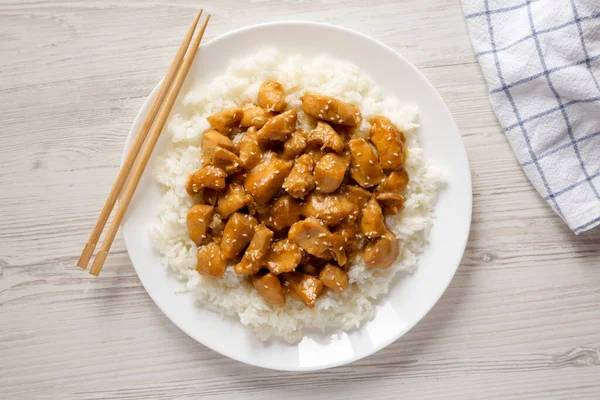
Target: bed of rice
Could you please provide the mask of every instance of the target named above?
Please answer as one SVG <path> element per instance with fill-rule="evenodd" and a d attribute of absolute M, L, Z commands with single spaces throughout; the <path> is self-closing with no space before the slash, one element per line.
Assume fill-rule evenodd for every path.
<path fill-rule="evenodd" d="M 291 343 L 300 340 L 306 330 L 333 328 L 349 330 L 372 318 L 376 310 L 375 300 L 386 294 L 393 277 L 399 271 L 411 272 L 416 269 L 418 256 L 426 244 L 429 231 L 433 223 L 435 205 L 440 179 L 439 171 L 428 163 L 418 142 L 418 112 L 417 107 L 402 105 L 393 97 L 384 97 L 381 89 L 355 65 L 325 56 L 308 59 L 301 56 L 284 56 L 274 50 L 265 50 L 257 54 L 232 62 L 221 76 L 192 88 L 184 97 L 178 114 L 172 115 L 165 133 L 169 143 L 159 154 L 155 169 L 155 178 L 164 190 L 161 205 L 157 211 L 159 222 L 152 225 L 150 232 L 153 245 L 160 254 L 164 265 L 182 281 L 182 290 L 193 293 L 202 305 L 228 315 L 237 316 L 244 325 L 264 340 L 277 336 Z M 200 141 L 202 134 L 209 127 L 206 117 L 221 110 L 241 105 L 250 101 L 256 103 L 258 88 L 264 80 L 276 80 L 284 85 L 288 104 L 299 109 L 299 120 L 303 123 L 300 96 L 308 90 L 335 97 L 358 106 L 363 114 L 363 122 L 360 128 L 361 134 L 368 138 L 369 127 L 368 119 L 376 115 L 385 115 L 405 132 L 409 151 L 406 168 L 410 177 L 410 183 L 405 193 L 405 209 L 400 215 L 387 218 L 387 225 L 400 241 L 400 255 L 393 266 L 384 270 L 368 268 L 359 260 L 352 265 L 349 271 L 349 288 L 341 294 L 326 293 L 321 296 L 312 310 L 289 298 L 285 307 L 272 306 L 263 299 L 245 278 L 237 276 L 229 266 L 222 280 L 199 275 L 195 270 L 197 248 L 188 235 L 185 217 L 193 201 L 184 189 L 188 175 L 200 166 Z"/>

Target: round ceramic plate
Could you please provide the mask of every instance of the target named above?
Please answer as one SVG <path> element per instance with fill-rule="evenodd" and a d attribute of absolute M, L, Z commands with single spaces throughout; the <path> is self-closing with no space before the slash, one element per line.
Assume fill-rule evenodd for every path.
<path fill-rule="evenodd" d="M 436 208 L 436 221 L 430 235 L 430 242 L 419 259 L 418 270 L 411 275 L 394 280 L 388 296 L 379 302 L 375 318 L 350 333 L 338 331 L 306 335 L 299 343 L 291 345 L 279 340 L 263 343 L 234 318 L 226 318 L 195 303 L 192 294 L 176 293 L 182 286 L 161 264 L 159 256 L 152 248 L 148 236 L 149 224 L 154 221 L 161 196 L 158 185 L 152 180 L 150 167 L 146 170 L 122 225 L 126 246 L 135 269 L 143 285 L 156 304 L 173 323 L 198 342 L 224 355 L 242 362 L 271 369 L 301 371 L 322 369 L 349 363 L 379 351 L 403 335 L 425 316 L 447 288 L 462 258 L 470 227 L 472 203 L 471 180 L 467 157 L 460 135 L 449 111 L 439 94 L 416 68 L 392 49 L 360 33 L 331 25 L 303 22 L 283 22 L 257 25 L 235 31 L 212 40 L 202 46 L 186 81 L 187 88 L 195 81 L 207 81 L 220 74 L 227 62 L 266 47 L 276 48 L 284 53 L 314 56 L 325 54 L 354 63 L 373 78 L 387 93 L 419 107 L 421 127 L 418 134 L 427 157 L 444 170 L 447 184 L 441 191 Z M 139 112 L 129 134 L 125 150 L 127 151 L 157 91 L 156 87 Z M 155 155 L 165 143 L 159 141 Z"/>

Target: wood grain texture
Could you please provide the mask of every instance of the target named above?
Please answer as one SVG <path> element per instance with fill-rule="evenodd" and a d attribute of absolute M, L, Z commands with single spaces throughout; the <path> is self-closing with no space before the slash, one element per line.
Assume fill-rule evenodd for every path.
<path fill-rule="evenodd" d="M 155 399 L 186 398 L 222 399 L 319 398 L 352 400 L 414 398 L 441 399 L 600 399 L 600 229 L 575 237 L 537 194 L 520 169 L 488 103 L 487 89 L 471 48 L 458 0 L 401 1 L 207 0 L 201 5 L 214 16 L 206 34 L 208 39 L 238 27 L 268 21 L 298 19 L 328 22 L 359 30 L 395 48 L 420 68 L 445 99 L 459 126 L 469 154 L 473 176 L 474 202 L 472 231 L 462 265 L 447 292 L 426 318 L 404 337 L 377 354 L 350 365 L 323 372 L 299 374 L 273 372 L 233 362 L 196 343 L 168 321 L 149 299 L 133 270 L 119 234 L 100 280 L 92 277 L 74 265 L 116 175 L 125 138 L 139 107 L 166 69 L 199 3 L 195 2 L 145 1 L 84 1 L 31 0 L 0 2 L 0 106 L 2 111 L 0 163 L 0 398 Z"/>

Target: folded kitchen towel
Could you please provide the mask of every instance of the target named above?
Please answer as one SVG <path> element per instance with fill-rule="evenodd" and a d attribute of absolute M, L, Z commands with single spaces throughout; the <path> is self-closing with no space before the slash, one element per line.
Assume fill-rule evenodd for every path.
<path fill-rule="evenodd" d="M 576 234 L 600 225 L 600 0 L 461 0 L 471 40 L 489 88 L 490 102 L 525 173 L 540 194 Z"/>

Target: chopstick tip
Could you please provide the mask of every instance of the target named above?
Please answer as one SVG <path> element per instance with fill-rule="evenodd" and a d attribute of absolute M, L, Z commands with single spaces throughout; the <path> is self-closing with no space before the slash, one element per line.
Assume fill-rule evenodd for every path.
<path fill-rule="evenodd" d="M 100 250 L 96 256 L 96 257 L 89 272 L 91 275 L 98 276 L 101 270 L 108 253 L 104 250 Z"/>
<path fill-rule="evenodd" d="M 93 254 L 94 248 L 95 250 L 95 245 L 91 243 L 87 242 L 83 250 L 77 263 L 78 264 L 76 265 L 85 270 L 86 269 Z"/>

